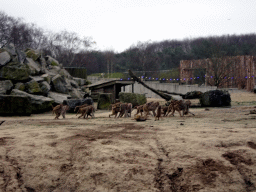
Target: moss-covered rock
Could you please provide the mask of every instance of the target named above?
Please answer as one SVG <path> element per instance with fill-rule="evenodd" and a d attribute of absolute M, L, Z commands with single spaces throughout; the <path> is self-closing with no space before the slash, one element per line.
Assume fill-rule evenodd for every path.
<path fill-rule="evenodd" d="M 3 116 L 10 116 L 17 115 L 22 116 L 27 115 L 27 116 L 31 115 L 32 111 L 32 107 L 31 100 L 28 96 L 12 95 L 0 95 L 0 115 Z"/>
<path fill-rule="evenodd" d="M 11 90 L 13 86 L 13 83 L 9 80 L 3 80 L 5 81 L 0 81 L 0 94 L 5 94 Z"/>
<path fill-rule="evenodd" d="M 37 61 L 40 57 L 40 53 L 36 51 L 31 49 L 27 49 L 26 52 L 25 51 L 27 57 L 30 58 L 31 58 L 35 61 Z"/>
<path fill-rule="evenodd" d="M 50 56 L 46 56 L 45 59 L 46 59 L 46 63 L 49 65 L 54 66 L 59 66 L 59 62 L 55 59 Z"/>
<path fill-rule="evenodd" d="M 39 84 L 42 92 L 42 94 L 46 96 L 50 90 L 51 88 L 49 84 L 47 83 L 49 82 L 44 81 Z"/>
<path fill-rule="evenodd" d="M 42 91 L 37 81 L 33 80 L 30 81 L 25 84 L 26 89 L 26 93 L 27 92 L 31 94 L 38 94 L 42 93 Z"/>
<path fill-rule="evenodd" d="M 16 82 L 14 89 L 19 89 L 17 90 L 25 91 L 25 84 L 20 82 L 18 82 L 17 84 Z"/>
<path fill-rule="evenodd" d="M 210 90 L 212 91 L 208 91 L 204 93 L 203 93 L 200 99 L 200 102 L 201 106 L 206 107 L 213 107 L 230 106 L 231 104 L 231 98 L 229 92 L 224 90 Z"/>
<path fill-rule="evenodd" d="M 20 64 L 15 62 L 11 62 L 7 64 L 0 69 L 0 78 L 12 80 L 15 80 L 20 81 L 29 79 L 31 72 L 29 68 L 26 64 Z"/>
<path fill-rule="evenodd" d="M 64 78 L 58 74 L 59 75 L 54 76 L 52 79 L 52 83 L 55 91 L 59 93 L 68 93 L 69 91 L 67 87 L 66 86 L 66 82 Z"/>
<path fill-rule="evenodd" d="M 54 102 L 54 100 L 50 98 L 38 95 L 34 95 L 15 89 L 13 89 L 11 93 L 11 95 L 16 95 L 20 96 L 20 95 L 29 97 L 31 100 L 32 109 L 32 113 L 39 113 L 51 110 L 52 109 L 52 105 Z"/>
<path fill-rule="evenodd" d="M 100 93 L 99 95 L 97 109 L 108 109 L 111 104 L 112 103 L 113 97 L 112 93 Z"/>
<path fill-rule="evenodd" d="M 120 92 L 119 94 L 119 98 L 121 102 L 126 103 L 131 103 L 134 105 L 132 106 L 142 105 L 146 103 L 147 101 L 145 95 L 143 94 L 128 93 Z"/>

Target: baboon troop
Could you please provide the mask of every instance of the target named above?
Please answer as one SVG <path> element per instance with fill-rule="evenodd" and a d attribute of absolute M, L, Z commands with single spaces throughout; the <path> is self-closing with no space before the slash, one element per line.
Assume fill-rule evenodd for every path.
<path fill-rule="evenodd" d="M 155 116 L 155 121 L 160 119 L 162 117 L 167 117 L 171 112 L 170 116 L 174 116 L 175 111 L 179 112 L 180 117 L 184 117 L 182 116 L 187 115 L 190 113 L 194 116 L 196 115 L 189 111 L 189 109 L 191 105 L 191 101 L 189 100 L 184 101 L 182 100 L 172 100 L 169 105 L 169 106 L 162 105 L 162 106 L 157 102 L 152 101 L 147 103 L 143 105 L 135 106 L 134 109 L 137 109 L 136 114 L 134 114 L 134 119 L 137 121 L 144 121 L 148 120 L 148 115 L 151 114 L 154 118 Z M 111 107 L 111 114 L 109 114 L 109 119 L 111 116 L 115 116 L 115 118 L 120 118 L 125 117 L 123 118 L 131 117 L 131 112 L 132 114 L 133 107 L 132 103 L 123 103 L 119 101 L 115 103 L 110 105 Z M 76 115 L 81 114 L 78 118 L 80 119 L 82 117 L 88 119 L 88 117 L 94 118 L 95 109 L 92 105 L 84 104 L 85 105 L 77 106 L 75 107 L 74 112 L 77 112 Z M 56 115 L 54 119 L 59 119 L 59 118 L 61 114 L 65 120 L 65 115 L 68 110 L 69 110 L 69 106 L 67 105 L 60 104 L 54 107 L 52 106 L 53 109 L 52 113 Z"/>

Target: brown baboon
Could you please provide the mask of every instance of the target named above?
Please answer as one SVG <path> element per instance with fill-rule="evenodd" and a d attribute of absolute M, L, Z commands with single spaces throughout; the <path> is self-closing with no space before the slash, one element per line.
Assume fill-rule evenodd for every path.
<path fill-rule="evenodd" d="M 161 108 L 160 104 L 157 108 L 157 112 L 155 118 L 155 122 L 158 118 L 158 121 L 161 116 Z"/>
<path fill-rule="evenodd" d="M 119 112 L 120 112 L 118 118 L 123 116 L 123 114 L 125 118 L 129 115 L 127 114 L 128 108 L 128 104 L 127 103 L 123 103 L 120 105 Z"/>
<path fill-rule="evenodd" d="M 143 109 L 143 105 L 138 105 L 140 106 L 136 106 L 133 108 L 137 109 L 137 112 L 134 116 L 140 113 L 141 113 L 141 117 L 142 115 Z"/>
<path fill-rule="evenodd" d="M 190 108 L 191 104 L 190 100 L 185 101 L 181 100 L 180 101 L 176 101 L 170 104 L 171 106 L 172 104 L 172 111 L 171 115 L 174 116 L 174 113 L 176 109 L 179 112 L 180 116 L 184 116 L 185 115 L 189 113 L 191 113 L 194 117 L 195 115 L 191 112 L 189 110 L 189 106 Z M 181 114 L 180 110 L 181 111 L 184 113 L 182 115 Z"/>
<path fill-rule="evenodd" d="M 118 113 L 119 111 L 120 113 L 121 104 L 123 103 L 119 102 L 111 105 L 112 107 L 112 114 L 109 115 L 110 118 L 111 116 L 115 115 L 115 119 Z"/>
<path fill-rule="evenodd" d="M 143 111 L 145 114 L 145 116 L 148 116 L 150 111 L 152 111 L 154 116 L 156 116 L 156 115 L 155 111 L 158 106 L 159 106 L 159 102 L 149 102 L 151 103 L 147 103 L 143 105 Z"/>
<path fill-rule="evenodd" d="M 146 121 L 147 120 L 147 116 L 142 116 L 138 114 L 135 114 L 134 120 L 135 119 L 137 121 Z"/>
<path fill-rule="evenodd" d="M 164 106 L 166 105 L 162 106 L 161 105 L 162 111 L 161 113 L 164 115 L 162 116 L 167 116 L 168 106 Z"/>
<path fill-rule="evenodd" d="M 65 117 L 65 113 L 66 115 L 67 110 L 69 110 L 69 106 L 67 105 L 60 104 L 54 107 L 52 105 L 53 110 L 52 113 L 54 114 L 55 112 L 56 116 L 54 119 L 59 119 L 59 116 L 62 115 L 64 119 Z"/>
<path fill-rule="evenodd" d="M 76 110 L 79 111 L 79 109 L 85 107 L 90 106 L 88 104 L 84 104 L 80 106 L 76 106 L 74 110 L 75 113 L 76 111 Z M 77 111 L 77 114 L 79 113 Z"/>
<path fill-rule="evenodd" d="M 90 114 L 91 118 L 95 117 L 94 116 L 95 108 L 91 105 L 89 105 L 89 106 L 81 108 L 78 110 L 83 114 L 77 118 L 81 118 L 83 115 L 84 120 L 85 118 L 86 114 L 88 116 L 86 117 L 87 119 Z"/>
<path fill-rule="evenodd" d="M 128 117 L 131 117 L 132 109 L 133 111 L 132 104 L 133 103 L 128 103 L 127 106 L 127 113 Z"/>

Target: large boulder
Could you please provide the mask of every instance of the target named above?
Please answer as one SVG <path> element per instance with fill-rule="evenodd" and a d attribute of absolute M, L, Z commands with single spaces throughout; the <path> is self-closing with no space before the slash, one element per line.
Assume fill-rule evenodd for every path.
<path fill-rule="evenodd" d="M 13 83 L 9 80 L 3 80 L 5 81 L 0 81 L 0 94 L 5 94 L 12 89 L 13 85 Z"/>
<path fill-rule="evenodd" d="M 135 106 L 142 105 L 146 103 L 147 101 L 146 96 L 143 94 L 128 93 L 120 92 L 119 95 L 119 100 L 124 103 L 132 103 L 134 107 Z"/>
<path fill-rule="evenodd" d="M 12 116 L 14 115 L 25 116 L 23 115 L 27 116 L 31 115 L 32 111 L 32 107 L 31 100 L 28 96 L 14 95 L 0 95 L 0 115 L 3 116 Z"/>
<path fill-rule="evenodd" d="M 27 49 L 26 52 L 26 56 L 29 58 L 33 59 L 35 61 L 39 60 L 39 59 L 41 55 L 39 52 L 40 51 L 36 51 L 32 49 Z"/>
<path fill-rule="evenodd" d="M 50 56 L 46 56 L 45 58 L 47 65 L 54 66 L 59 66 L 59 62 Z"/>
<path fill-rule="evenodd" d="M 63 103 L 64 105 L 68 105 L 70 109 L 69 112 L 74 112 L 75 107 L 78 106 L 85 105 L 83 104 L 93 105 L 93 100 L 90 98 L 86 98 L 88 99 L 72 99 L 64 100 Z"/>
<path fill-rule="evenodd" d="M 64 78 L 58 74 L 59 75 L 54 76 L 52 79 L 52 81 L 53 87 L 56 92 L 63 93 L 68 93 L 69 91 L 67 87 L 66 86 L 66 82 Z"/>
<path fill-rule="evenodd" d="M 9 53 L 10 53 L 11 56 L 16 56 L 17 55 L 16 50 L 16 49 L 13 43 L 9 43 L 11 44 L 7 44 L 3 49 L 4 49 Z"/>
<path fill-rule="evenodd" d="M 19 89 L 17 90 L 25 91 L 25 87 L 26 88 L 24 83 L 18 82 L 17 84 L 16 82 L 14 89 Z"/>
<path fill-rule="evenodd" d="M 82 99 L 84 95 L 85 94 L 78 89 L 74 88 L 71 89 L 73 90 L 68 93 L 72 96 L 72 98 Z"/>
<path fill-rule="evenodd" d="M 44 74 L 40 76 L 42 77 L 40 78 L 44 78 L 42 79 L 47 82 L 49 85 L 51 81 L 51 78 L 49 74 Z"/>
<path fill-rule="evenodd" d="M 40 87 L 38 82 L 34 80 L 32 80 L 30 81 L 25 84 L 26 89 L 26 93 L 27 92 L 31 94 L 38 94 L 42 93 L 42 91 Z"/>
<path fill-rule="evenodd" d="M 40 73 L 41 69 L 40 70 L 40 65 L 34 61 L 34 60 L 30 58 L 26 58 L 26 61 L 25 62 L 29 68 L 31 72 L 31 75 L 36 75 Z"/>
<path fill-rule="evenodd" d="M 0 69 L 0 78 L 5 79 L 11 80 L 15 80 L 19 81 L 28 80 L 31 73 L 31 72 L 28 66 L 24 64 L 22 64 L 15 62 L 11 62 L 7 64 Z"/>
<path fill-rule="evenodd" d="M 51 88 L 49 84 L 45 81 L 44 81 L 39 84 L 43 95 L 46 96 L 50 90 Z"/>
<path fill-rule="evenodd" d="M 11 93 L 11 95 L 19 95 L 29 97 L 31 100 L 32 108 L 32 112 L 35 113 L 39 113 L 43 112 L 48 111 L 51 109 L 52 109 L 52 105 L 54 102 L 54 100 L 48 97 L 41 96 L 37 95 L 33 95 L 16 89 L 13 89 Z"/>
<path fill-rule="evenodd" d="M 229 92 L 224 90 L 210 90 L 212 91 L 208 91 L 204 93 L 203 93 L 200 99 L 200 102 L 201 106 L 206 107 L 213 107 L 230 106 L 231 104 L 231 98 Z"/>
<path fill-rule="evenodd" d="M 53 99 L 56 104 L 59 104 L 63 103 L 64 100 L 67 100 L 73 98 L 68 94 L 57 93 L 55 92 L 49 91 L 48 93 L 48 97 Z"/>
<path fill-rule="evenodd" d="M 26 59 L 26 55 L 25 52 L 22 51 L 18 49 L 16 49 L 16 51 L 18 58 L 18 62 L 22 64 L 24 63 Z"/>
<path fill-rule="evenodd" d="M 11 61 L 11 57 L 7 51 L 3 51 L 5 52 L 0 52 L 0 67 L 5 65 L 6 64 Z"/>
<path fill-rule="evenodd" d="M 98 99 L 97 109 L 108 109 L 110 105 L 111 105 L 113 101 L 113 97 L 112 93 L 100 93 Z"/>

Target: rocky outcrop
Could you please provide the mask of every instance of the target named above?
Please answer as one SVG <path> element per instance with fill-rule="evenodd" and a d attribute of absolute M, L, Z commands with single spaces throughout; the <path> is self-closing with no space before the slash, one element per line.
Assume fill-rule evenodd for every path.
<path fill-rule="evenodd" d="M 200 103 L 202 107 L 213 107 L 230 106 L 231 104 L 231 99 L 230 95 L 228 91 L 218 90 L 210 90 L 212 91 L 208 91 L 202 94 L 200 98 Z"/>
<path fill-rule="evenodd" d="M 0 94 L 7 94 L 7 92 L 11 90 L 13 86 L 13 84 L 10 80 L 6 80 L 4 81 L 0 81 Z"/>
<path fill-rule="evenodd" d="M 85 84 L 86 80 L 79 78 L 79 84 L 74 79 L 63 67 L 58 61 L 50 56 L 43 56 L 40 51 L 29 49 L 23 51 L 16 49 L 13 44 L 10 44 L 0 49 L 0 94 L 8 95 L 12 93 L 11 95 L 24 95 L 27 97 L 32 98 L 33 104 L 33 113 L 39 111 L 43 111 L 51 105 L 46 104 L 45 105 L 46 101 L 50 103 L 61 104 L 64 100 L 71 99 L 83 99 L 85 92 L 81 90 L 81 86 Z M 43 102 L 38 102 L 35 105 L 35 100 L 40 100 Z"/>
<path fill-rule="evenodd" d="M 0 95 L 0 115 L 3 116 L 12 116 L 14 115 L 25 116 L 23 115 L 27 116 L 31 115 L 32 111 L 32 105 L 31 100 L 28 96 L 14 95 Z"/>
<path fill-rule="evenodd" d="M 65 100 L 73 98 L 70 96 L 72 95 L 64 94 L 53 92 L 49 91 L 51 92 L 48 92 L 48 97 L 53 99 L 57 105 L 58 104 L 64 103 L 62 102 Z"/>
<path fill-rule="evenodd" d="M 52 109 L 52 105 L 54 102 L 54 100 L 50 98 L 42 96 L 37 95 L 33 95 L 16 89 L 13 89 L 11 93 L 11 95 L 21 96 L 25 96 L 31 99 L 32 108 L 32 112 L 35 113 L 40 113 Z"/>

